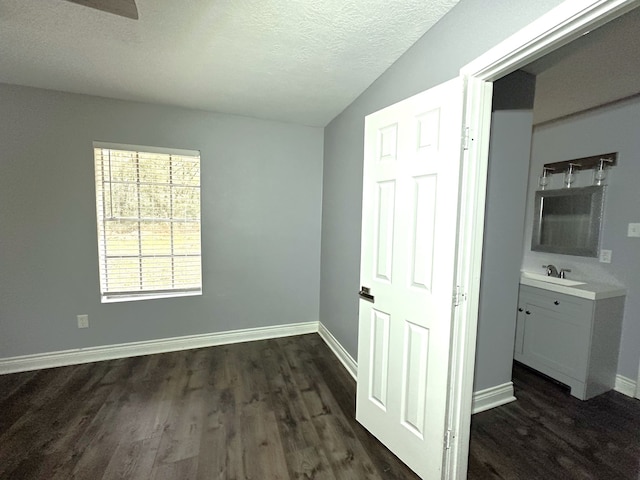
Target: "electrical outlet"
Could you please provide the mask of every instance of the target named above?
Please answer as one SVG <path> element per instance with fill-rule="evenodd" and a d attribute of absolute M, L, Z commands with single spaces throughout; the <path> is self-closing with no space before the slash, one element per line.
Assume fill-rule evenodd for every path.
<path fill-rule="evenodd" d="M 84 314 L 85 315 L 77 315 L 77 320 L 78 328 L 88 328 L 89 324 L 88 315 Z"/>
<path fill-rule="evenodd" d="M 602 263 L 611 263 L 612 254 L 612 250 L 606 250 L 602 249 L 600 253 L 599 261 Z"/>
<path fill-rule="evenodd" d="M 628 237 L 640 237 L 640 223 L 629 223 L 628 226 Z"/>

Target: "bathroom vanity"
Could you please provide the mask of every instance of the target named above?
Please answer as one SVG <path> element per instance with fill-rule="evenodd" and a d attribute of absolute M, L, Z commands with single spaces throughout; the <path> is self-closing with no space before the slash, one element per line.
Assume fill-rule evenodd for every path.
<path fill-rule="evenodd" d="M 514 354 L 516 360 L 569 386 L 574 397 L 585 400 L 612 389 L 615 383 L 626 289 L 620 287 L 551 277 L 523 272 L 520 282 Z"/>

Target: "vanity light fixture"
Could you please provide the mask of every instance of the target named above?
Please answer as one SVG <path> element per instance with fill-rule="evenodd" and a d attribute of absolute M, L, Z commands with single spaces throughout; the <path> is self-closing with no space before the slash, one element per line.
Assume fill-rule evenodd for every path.
<path fill-rule="evenodd" d="M 604 186 L 608 173 L 608 169 L 616 165 L 618 153 L 616 152 L 609 153 L 592 156 L 544 164 L 542 175 L 538 178 L 538 183 L 540 190 L 544 190 L 549 186 L 550 178 L 553 173 L 557 173 L 564 172 L 564 182 L 566 187 L 570 188 L 574 185 L 578 171 L 583 170 L 593 169 L 593 186 Z"/>

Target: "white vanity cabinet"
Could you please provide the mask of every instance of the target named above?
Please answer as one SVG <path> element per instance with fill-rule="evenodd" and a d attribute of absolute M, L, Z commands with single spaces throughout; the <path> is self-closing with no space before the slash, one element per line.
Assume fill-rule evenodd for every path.
<path fill-rule="evenodd" d="M 618 296 L 595 295 L 595 300 L 526 285 L 520 284 L 514 354 L 514 359 L 571 387 L 571 394 L 583 401 L 614 388 L 616 375 L 624 304 L 624 293 L 611 294 Z"/>

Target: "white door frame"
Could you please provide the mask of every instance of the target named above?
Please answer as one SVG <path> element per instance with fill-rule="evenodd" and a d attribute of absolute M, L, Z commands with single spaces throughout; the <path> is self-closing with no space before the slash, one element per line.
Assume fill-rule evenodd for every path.
<path fill-rule="evenodd" d="M 465 112 L 466 125 L 470 130 L 471 140 L 464 160 L 462 177 L 459 232 L 458 283 L 463 286 L 468 300 L 462 303 L 455 313 L 451 361 L 448 424 L 454 435 L 444 466 L 444 478 L 464 480 L 467 474 L 477 326 L 478 302 L 482 256 L 485 198 L 491 104 L 492 82 L 518 69 L 640 5 L 640 0 L 568 0 L 462 68 L 460 73 L 469 79 Z"/>

